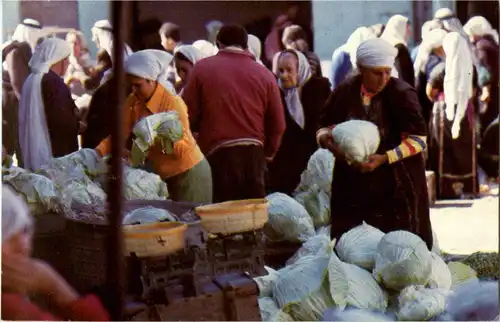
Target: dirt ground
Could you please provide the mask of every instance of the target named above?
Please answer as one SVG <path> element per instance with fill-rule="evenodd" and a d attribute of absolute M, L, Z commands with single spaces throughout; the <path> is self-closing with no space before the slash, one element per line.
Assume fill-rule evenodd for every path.
<path fill-rule="evenodd" d="M 499 252 L 499 192 L 498 185 L 495 185 L 488 195 L 476 200 L 442 201 L 438 201 L 431 209 L 431 219 L 434 230 L 437 236 L 439 247 L 445 252 L 453 254 L 470 254 L 478 251 L 495 252 Z"/>

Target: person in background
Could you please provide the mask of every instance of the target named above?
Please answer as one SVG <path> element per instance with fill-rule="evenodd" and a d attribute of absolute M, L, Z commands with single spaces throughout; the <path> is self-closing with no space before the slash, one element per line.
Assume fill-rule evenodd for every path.
<path fill-rule="evenodd" d="M 30 74 L 29 64 L 32 54 L 37 42 L 42 36 L 42 26 L 38 21 L 31 19 L 25 19 L 22 23 L 17 26 L 10 42 L 5 43 L 2 47 L 2 119 L 2 143 L 6 148 L 9 155 L 16 155 L 19 167 L 24 165 L 18 138 L 18 115 L 19 101 L 21 97 L 21 92 L 23 84 Z"/>
<path fill-rule="evenodd" d="M 205 26 L 207 32 L 207 36 L 208 42 L 209 42 L 214 45 L 216 45 L 216 38 L 218 33 L 224 24 L 220 21 L 216 20 L 210 20 Z"/>
<path fill-rule="evenodd" d="M 388 21 L 384 30 L 380 38 L 388 42 L 398 50 L 398 54 L 395 61 L 395 67 L 399 78 L 407 82 L 410 86 L 414 86 L 415 79 L 413 65 L 407 45 L 407 42 L 411 34 L 411 27 L 408 18 L 401 15 L 393 15 Z"/>
<path fill-rule="evenodd" d="M 162 23 L 159 19 L 155 18 L 151 18 L 141 22 L 138 27 L 136 32 L 134 32 L 135 40 L 138 44 L 138 50 L 155 49 L 160 50 L 164 49 L 161 43 L 161 38 L 158 32 L 162 25 Z"/>
<path fill-rule="evenodd" d="M 420 107 L 415 90 L 404 81 L 390 76 L 398 51 L 394 46 L 379 38 L 364 41 L 359 47 L 356 54 L 359 74 L 341 84 L 330 96 L 326 103 L 323 115 L 320 120 L 320 129 L 317 133 L 317 140 L 321 147 L 329 149 L 335 156 L 334 179 L 332 183 L 331 212 L 332 227 L 331 238 L 339 238 L 347 231 L 365 222 L 385 232 L 404 230 L 411 232 L 421 237 L 431 251 L 433 242 L 429 210 L 429 204 L 424 163 L 421 153 L 426 147 L 426 124 L 420 112 Z M 380 133 L 380 144 L 376 153 L 368 158 L 366 162 L 360 163 L 350 160 L 334 141 L 331 131 L 334 126 L 353 119 L 369 121 L 377 125 Z"/>
<path fill-rule="evenodd" d="M 332 70 L 330 82 L 333 90 L 342 82 L 349 77 L 353 75 L 356 69 L 356 51 L 358 47 L 363 41 L 374 38 L 376 37 L 372 30 L 366 27 L 359 27 L 351 34 L 346 43 L 335 50 L 332 56 L 332 64 L 331 68 Z"/>
<path fill-rule="evenodd" d="M 369 27 L 373 32 L 376 37 L 379 38 L 382 34 L 385 29 L 385 25 L 380 23 L 379 24 L 375 24 Z"/>
<path fill-rule="evenodd" d="M 271 162 L 278 150 L 285 127 L 285 123 L 279 88 L 273 74 L 263 66 L 256 62 L 254 57 L 247 51 L 248 35 L 243 27 L 236 25 L 223 26 L 217 35 L 217 42 L 220 49 L 217 55 L 203 59 L 196 64 L 190 74 L 189 80 L 184 90 L 183 96 L 188 107 L 190 120 L 193 132 L 199 133 L 199 143 L 211 166 L 213 182 L 214 202 L 265 197 L 265 177 L 266 161 Z M 213 77 L 215 71 L 219 71 L 217 77 Z"/>
<path fill-rule="evenodd" d="M 428 33 L 435 29 L 442 29 L 442 25 L 440 21 L 436 19 L 431 20 L 427 21 L 422 25 L 421 30 L 421 38 L 422 40 L 427 37 Z M 413 62 L 415 62 L 417 57 L 420 45 L 420 44 L 416 46 L 411 50 L 411 58 Z"/>
<path fill-rule="evenodd" d="M 33 232 L 34 226 L 25 201 L 8 186 L 2 185 L 2 273 L 1 316 L 2 320 L 53 321 L 69 320 L 80 321 L 108 321 L 110 317 L 99 298 L 94 295 L 80 296 L 51 266 L 44 262 L 31 257 Z M 54 312 L 47 311 L 29 301 L 29 297 L 34 295 L 44 297 L 50 305 Z"/>
<path fill-rule="evenodd" d="M 210 42 L 206 40 L 197 40 L 191 45 L 203 53 L 207 57 L 215 55 L 218 53 L 218 48 Z"/>
<path fill-rule="evenodd" d="M 36 49 L 29 63 L 32 72 L 23 86 L 19 109 L 19 138 L 25 169 L 32 171 L 36 171 L 53 157 L 61 157 L 78 150 L 78 132 L 86 126 L 80 120 L 79 110 L 75 105 L 68 87 L 64 84 L 62 77 L 67 69 L 71 48 L 67 42 L 58 38 L 47 38 Z"/>
<path fill-rule="evenodd" d="M 189 79 L 190 72 L 195 64 L 202 59 L 207 57 L 203 53 L 191 45 L 182 45 L 177 47 L 174 53 L 174 61 L 177 73 L 180 79 L 180 80 L 176 85 L 176 92 L 180 95 L 182 95 L 182 92 Z"/>
<path fill-rule="evenodd" d="M 427 93 L 430 100 L 434 102 L 432 117 L 429 128 L 430 135 L 429 142 L 429 162 L 431 170 L 435 172 L 436 178 L 437 199 L 458 199 L 468 196 L 477 196 L 479 187 L 477 172 L 476 150 L 477 142 L 475 124 L 475 110 L 472 99 L 477 75 L 473 66 L 472 58 L 467 45 L 455 31 L 447 34 L 443 41 L 443 47 L 446 57 L 445 62 L 437 65 L 431 72 L 427 87 Z M 453 119 L 447 116 L 450 110 L 454 115 Z M 455 106 L 457 106 L 456 115 L 454 112 Z"/>
<path fill-rule="evenodd" d="M 254 35 L 249 34 L 248 37 L 248 49 L 250 53 L 254 56 L 256 60 L 259 64 L 264 65 L 261 59 L 262 45 L 260 39 Z"/>
<path fill-rule="evenodd" d="M 299 184 L 302 172 L 307 166 L 308 161 L 312 154 L 317 150 L 316 133 L 323 107 L 330 93 L 330 85 L 327 78 L 313 76 L 307 59 L 301 52 L 294 50 L 286 50 L 281 53 L 278 61 L 279 83 L 282 93 L 283 104 L 285 108 L 283 112 L 285 117 L 286 127 L 280 147 L 274 159 L 268 166 L 268 193 L 279 192 L 291 195 Z"/>
<path fill-rule="evenodd" d="M 181 44 L 180 27 L 176 24 L 169 22 L 165 22 L 161 27 L 159 31 L 160 36 L 161 40 L 161 44 L 165 51 L 173 55 L 176 48 Z M 173 60 L 171 64 L 168 68 L 167 75 L 167 80 L 172 84 L 176 84 L 177 81 L 175 68 Z"/>
<path fill-rule="evenodd" d="M 133 54 L 126 60 L 124 68 L 132 88 L 132 94 L 127 98 L 124 119 L 124 137 L 128 140 L 135 124 L 145 117 L 164 112 L 174 111 L 178 113 L 183 129 L 183 136 L 181 140 L 175 143 L 172 154 L 163 153 L 161 145 L 157 144 L 150 149 L 147 158 L 147 162 L 151 167 L 153 172 L 159 175 L 167 184 L 170 197 L 173 201 L 183 201 L 197 203 L 212 203 L 212 181 L 210 167 L 208 163 L 193 137 L 190 128 L 187 108 L 182 99 L 169 91 L 166 76 L 167 67 L 173 58 L 168 52 L 156 50 L 143 50 Z M 108 137 L 95 150 L 102 156 L 108 155 L 111 150 L 111 141 Z M 130 153 L 127 149 L 126 156 Z"/>
<path fill-rule="evenodd" d="M 100 85 L 105 83 L 106 81 L 110 79 L 112 71 L 112 61 L 111 57 L 106 50 L 99 50 L 97 53 L 97 61 L 92 74 L 91 77 L 85 78 L 83 81 L 83 85 L 86 90 L 91 92 L 97 89 Z M 106 80 L 104 77 L 106 74 Z"/>
<path fill-rule="evenodd" d="M 80 96 L 88 92 L 82 87 L 86 79 L 94 75 L 93 64 L 86 43 L 84 33 L 75 30 L 68 33 L 65 40 L 70 44 L 72 51 L 69 60 L 69 65 L 64 78 L 65 83 L 68 85 L 73 95 Z"/>
<path fill-rule="evenodd" d="M 425 35 L 423 39 L 414 64 L 415 76 L 415 87 L 417 91 L 422 109 L 422 113 L 427 125 L 430 120 L 433 106 L 433 102 L 428 99 L 426 92 L 427 83 L 431 72 L 435 66 L 445 60 L 445 54 L 442 47 L 444 38 L 448 33 L 442 29 L 434 29 Z"/>
<path fill-rule="evenodd" d="M 264 63 L 270 68 L 272 68 L 275 55 L 284 49 L 281 39 L 282 34 L 285 28 L 292 24 L 288 15 L 283 14 L 277 17 L 271 30 L 265 39 L 264 44 Z"/>
<path fill-rule="evenodd" d="M 321 62 L 318 56 L 313 52 L 309 50 L 309 45 L 307 41 L 307 36 L 304 30 L 298 25 L 292 25 L 285 28 L 283 32 L 282 43 L 285 49 L 290 49 L 297 50 L 301 52 L 307 57 L 311 70 L 312 74 L 316 77 L 322 77 Z M 277 75 L 278 73 L 277 69 L 278 63 L 279 52 L 274 55 L 273 61 L 273 65 L 272 69 L 274 74 Z"/>

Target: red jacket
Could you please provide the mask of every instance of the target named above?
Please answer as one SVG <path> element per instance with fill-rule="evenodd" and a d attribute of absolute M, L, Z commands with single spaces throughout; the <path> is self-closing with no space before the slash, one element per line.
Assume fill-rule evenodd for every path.
<path fill-rule="evenodd" d="M 11 293 L 1 293 L 1 320 L 8 320 L 43 321 L 59 321 L 63 320 L 86 321 L 109 321 L 109 315 L 98 298 L 94 295 L 85 296 L 73 302 L 69 307 L 64 310 L 59 317 L 43 310 L 36 305 L 32 303 L 23 295 Z"/>
<path fill-rule="evenodd" d="M 256 62 L 253 56 L 247 52 L 221 50 L 217 55 L 206 58 L 196 63 L 192 71 L 182 96 L 187 106 L 192 130 L 199 133 L 199 144 L 203 153 L 207 155 L 220 145 L 227 142 L 244 139 L 252 139 L 260 142 L 264 147 L 266 157 L 273 157 L 278 150 L 285 127 L 285 121 L 279 87 L 273 74 L 263 66 Z"/>

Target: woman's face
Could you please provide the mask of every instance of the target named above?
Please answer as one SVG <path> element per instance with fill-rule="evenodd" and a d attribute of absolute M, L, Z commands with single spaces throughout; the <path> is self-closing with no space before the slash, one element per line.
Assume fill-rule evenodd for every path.
<path fill-rule="evenodd" d="M 386 67 L 374 67 L 372 68 L 361 68 L 361 73 L 364 87 L 369 91 L 373 93 L 379 92 L 385 87 L 391 76 L 392 68 Z"/>
<path fill-rule="evenodd" d="M 298 80 L 298 60 L 296 56 L 291 53 L 284 53 L 279 57 L 278 66 L 278 75 L 281 82 L 284 88 L 292 88 L 297 86 Z"/>
<path fill-rule="evenodd" d="M 13 235 L 9 239 L 2 243 L 2 254 L 6 254 L 8 256 L 21 256 L 30 257 L 32 248 L 31 247 L 31 240 L 32 236 L 30 228 L 26 227 L 27 228 Z"/>
<path fill-rule="evenodd" d="M 155 90 L 156 90 L 157 82 L 141 78 L 131 75 L 127 75 L 127 80 L 131 87 L 132 92 L 140 101 L 147 102 L 151 98 Z"/>
<path fill-rule="evenodd" d="M 193 64 L 188 61 L 184 59 L 180 59 L 176 57 L 174 60 L 176 69 L 178 75 L 185 84 L 188 82 L 190 73 L 193 67 Z"/>
<path fill-rule="evenodd" d="M 81 52 L 81 44 L 79 39 L 76 34 L 71 34 L 68 38 L 68 40 L 72 49 L 72 53 L 74 57 L 79 57 Z"/>

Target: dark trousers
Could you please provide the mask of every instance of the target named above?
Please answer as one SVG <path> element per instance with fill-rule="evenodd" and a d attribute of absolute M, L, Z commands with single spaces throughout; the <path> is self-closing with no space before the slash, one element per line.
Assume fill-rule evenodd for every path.
<path fill-rule="evenodd" d="M 212 171 L 213 193 L 213 202 L 217 203 L 226 201 L 259 198 L 265 198 L 265 171 L 266 165 L 263 148 L 259 146 L 239 146 L 220 148 L 207 157 Z"/>

